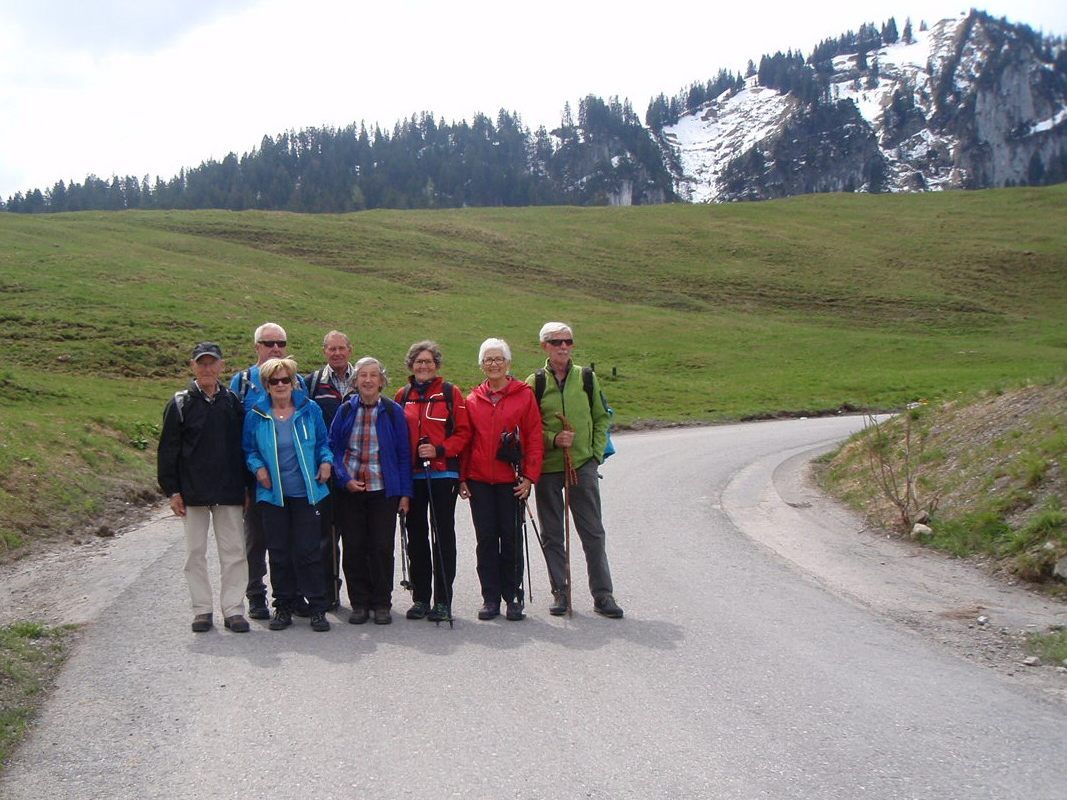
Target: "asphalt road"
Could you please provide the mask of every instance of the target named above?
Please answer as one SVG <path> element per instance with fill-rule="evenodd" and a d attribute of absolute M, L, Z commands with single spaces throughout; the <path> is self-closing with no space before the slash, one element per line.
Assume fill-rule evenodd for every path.
<path fill-rule="evenodd" d="M 543 563 L 536 563 L 528 620 L 478 622 L 473 535 L 463 502 L 457 511 L 461 546 L 454 629 L 397 618 L 392 626 L 349 626 L 341 616 L 328 634 L 312 633 L 305 620 L 280 633 L 254 622 L 252 634 L 191 634 L 179 523 L 171 519 L 154 525 L 150 555 L 86 630 L 36 728 L 0 781 L 2 798 L 316 798 L 478 797 L 482 798 L 1014 798 L 1060 800 L 1067 795 L 1067 711 L 832 593 L 739 532 L 720 503 L 731 480 L 757 459 L 823 446 L 862 424 L 858 418 L 832 418 L 635 434 L 619 437 L 619 454 L 602 468 L 609 550 L 623 621 L 596 617 L 587 594 L 578 591 L 573 619 L 551 618 Z M 393 598 L 400 617 L 409 599 L 397 590 Z M 578 554 L 574 574 L 584 575 L 584 562 Z"/>

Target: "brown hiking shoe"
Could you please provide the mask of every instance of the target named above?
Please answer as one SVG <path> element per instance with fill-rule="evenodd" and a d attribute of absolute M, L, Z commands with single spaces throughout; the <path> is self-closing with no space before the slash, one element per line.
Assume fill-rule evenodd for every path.
<path fill-rule="evenodd" d="M 197 633 L 209 631 L 213 626 L 213 617 L 212 613 L 196 614 L 191 625 L 192 631 Z"/>
<path fill-rule="evenodd" d="M 225 628 L 230 630 L 235 633 L 245 633 L 250 631 L 250 625 L 246 618 L 242 615 L 238 614 L 224 618 L 224 624 Z"/>

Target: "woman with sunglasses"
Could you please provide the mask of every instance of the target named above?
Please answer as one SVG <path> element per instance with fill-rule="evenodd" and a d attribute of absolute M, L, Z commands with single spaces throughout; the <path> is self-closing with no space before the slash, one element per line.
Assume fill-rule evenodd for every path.
<path fill-rule="evenodd" d="M 540 474 L 543 452 L 541 415 L 532 388 L 510 375 L 511 349 L 503 339 L 489 338 L 481 344 L 478 360 L 486 379 L 467 396 L 467 410 L 472 430 L 472 438 L 461 460 L 460 496 L 470 500 L 472 517 L 477 539 L 476 559 L 483 600 L 477 619 L 490 620 L 499 616 L 501 601 L 506 602 L 506 619 L 516 621 L 524 618 L 523 557 L 520 542 L 522 506 Z"/>
<path fill-rule="evenodd" d="M 324 581 L 320 547 L 321 520 L 318 505 L 328 494 L 332 460 L 321 409 L 296 385 L 297 363 L 289 358 L 271 358 L 260 366 L 260 378 L 266 394 L 246 412 L 243 439 L 247 467 L 256 477 L 256 503 L 261 513 L 267 546 L 275 611 L 269 624 L 270 630 L 281 630 L 292 624 L 293 605 L 301 595 L 308 601 L 311 627 L 316 631 L 327 631 L 331 627 L 325 617 L 327 601 L 323 591 Z"/>
<path fill-rule="evenodd" d="M 456 571 L 455 509 L 459 482 L 459 457 L 470 438 L 470 429 L 464 397 L 458 387 L 446 381 L 437 373 L 444 359 L 436 342 L 426 340 L 412 344 L 404 361 L 411 374 L 406 385 L 396 392 L 395 401 L 403 406 L 408 429 L 412 460 L 414 488 L 410 511 L 407 516 L 408 550 L 413 588 L 413 604 L 406 614 L 408 619 L 427 618 L 434 622 L 451 621 L 452 588 Z"/>

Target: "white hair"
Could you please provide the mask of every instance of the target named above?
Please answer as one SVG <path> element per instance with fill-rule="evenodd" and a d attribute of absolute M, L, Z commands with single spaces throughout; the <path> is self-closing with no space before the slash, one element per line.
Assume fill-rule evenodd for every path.
<path fill-rule="evenodd" d="M 540 330 L 539 337 L 539 342 L 543 343 L 551 338 L 555 338 L 551 334 L 565 331 L 573 337 L 573 331 L 571 326 L 563 322 L 551 321 L 545 323 Z"/>
<path fill-rule="evenodd" d="M 481 345 L 479 349 L 478 361 L 478 365 L 481 365 L 486 351 L 492 349 L 497 349 L 501 351 L 507 363 L 511 363 L 512 357 L 510 348 L 505 340 L 497 338 L 487 338 Z"/>
<path fill-rule="evenodd" d="M 386 369 L 380 360 L 371 356 L 364 356 L 355 363 L 353 368 L 351 380 L 353 385 L 355 385 L 356 377 L 361 369 L 366 366 L 373 365 L 377 367 L 381 376 L 383 389 L 389 383 Z"/>
<path fill-rule="evenodd" d="M 265 322 L 255 329 L 253 340 L 255 345 L 259 343 L 265 330 L 269 328 L 275 328 L 281 332 L 281 338 L 288 339 L 284 328 L 276 323 L 270 322 Z"/>

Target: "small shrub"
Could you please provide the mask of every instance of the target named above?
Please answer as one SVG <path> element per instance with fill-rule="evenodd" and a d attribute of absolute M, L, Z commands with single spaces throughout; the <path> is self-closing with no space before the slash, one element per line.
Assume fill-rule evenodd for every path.
<path fill-rule="evenodd" d="M 1028 647 L 1032 653 L 1039 656 L 1044 661 L 1058 664 L 1067 658 L 1067 629 L 1046 634 L 1030 634 L 1028 642 Z"/>

